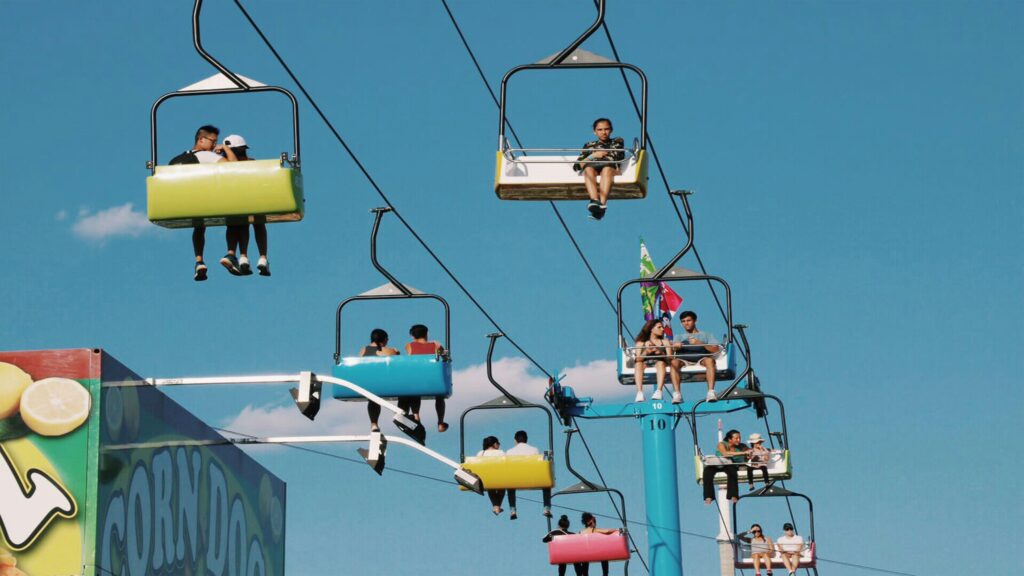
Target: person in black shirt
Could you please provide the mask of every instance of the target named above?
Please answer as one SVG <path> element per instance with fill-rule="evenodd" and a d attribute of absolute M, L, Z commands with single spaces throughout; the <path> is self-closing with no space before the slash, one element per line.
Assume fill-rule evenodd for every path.
<path fill-rule="evenodd" d="M 219 129 L 211 125 L 204 125 L 198 129 L 195 135 L 195 143 L 192 149 L 184 152 L 173 158 L 168 164 L 172 165 L 187 164 L 214 163 L 224 160 L 219 154 L 224 148 L 217 143 L 219 136 Z M 205 281 L 207 277 L 207 268 L 203 259 L 203 255 L 205 244 L 205 226 L 199 224 L 193 228 L 192 241 L 195 256 L 194 281 Z"/>
<path fill-rule="evenodd" d="M 570 522 L 566 515 L 561 515 L 557 524 L 559 528 L 550 532 L 541 540 L 545 543 L 551 542 L 555 536 L 569 535 L 574 534 L 568 530 Z M 574 563 L 573 565 L 576 576 L 581 576 L 584 572 L 584 564 L 580 563 Z M 567 564 L 558 564 L 558 576 L 565 576 Z"/>
<path fill-rule="evenodd" d="M 607 202 L 619 164 L 624 158 L 624 142 L 621 137 L 611 138 L 612 124 L 608 118 L 599 118 L 593 122 L 594 133 L 599 139 L 583 145 L 584 149 L 573 166 L 574 171 L 583 172 L 585 185 L 590 199 L 588 210 L 592 219 L 599 220 L 604 217 L 607 206 Z"/>

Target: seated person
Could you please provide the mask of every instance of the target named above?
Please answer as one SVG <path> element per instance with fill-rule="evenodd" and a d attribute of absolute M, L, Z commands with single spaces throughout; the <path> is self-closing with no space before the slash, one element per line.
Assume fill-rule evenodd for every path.
<path fill-rule="evenodd" d="M 675 367 L 675 361 L 671 360 L 673 343 L 664 339 L 664 325 L 660 319 L 648 320 L 637 335 L 635 345 L 636 352 L 635 371 L 635 382 L 637 389 L 635 402 L 644 402 L 643 379 L 647 360 L 654 360 L 657 373 L 657 381 L 656 392 L 651 396 L 653 400 L 661 400 L 666 369 L 670 369 L 674 389 L 672 403 L 678 403 L 682 401 L 680 389 L 680 376 Z"/>
<path fill-rule="evenodd" d="M 574 534 L 568 530 L 570 522 L 566 515 L 562 515 L 557 523 L 558 529 L 552 530 L 541 540 L 545 543 L 549 543 L 557 536 L 569 535 Z M 576 576 L 582 576 L 584 568 L 583 564 L 579 563 L 574 563 L 573 565 Z M 565 576 L 567 564 L 558 564 L 558 576 Z"/>
<path fill-rule="evenodd" d="M 796 574 L 804 547 L 804 542 L 801 536 L 795 534 L 794 526 L 788 522 L 783 525 L 784 535 L 777 539 L 776 544 L 783 562 L 790 575 Z"/>
<path fill-rule="evenodd" d="M 710 504 L 714 499 L 714 477 L 716 473 L 721 472 L 725 473 L 727 478 L 727 498 L 734 502 L 738 501 L 738 484 L 737 465 L 745 465 L 747 456 L 750 452 L 748 448 L 740 442 L 741 436 L 739 430 L 729 430 L 726 434 L 723 441 L 718 443 L 716 450 L 718 455 L 734 463 L 731 464 L 705 464 L 703 472 L 703 492 L 705 504 Z"/>
<path fill-rule="evenodd" d="M 413 340 L 405 345 L 406 353 L 410 355 L 435 354 L 440 354 L 444 353 L 444 348 L 438 341 L 428 341 L 428 329 L 425 325 L 417 324 L 411 327 L 409 332 Z M 438 432 L 444 432 L 450 427 L 444 420 L 446 408 L 446 402 L 444 397 L 437 397 L 435 400 L 435 410 L 437 414 L 438 422 Z M 417 415 L 419 411 L 418 404 L 416 409 Z"/>
<path fill-rule="evenodd" d="M 621 137 L 611 138 L 612 124 L 606 117 L 595 120 L 592 127 L 597 140 L 585 143 L 582 151 L 573 167 L 574 171 L 583 173 L 585 185 L 590 200 L 588 207 L 591 219 L 600 220 L 604 217 L 607 207 L 607 202 L 619 164 L 624 158 L 624 142 Z"/>
<path fill-rule="evenodd" d="M 771 539 L 764 535 L 762 529 L 759 524 L 753 524 L 749 530 L 741 534 L 737 534 L 737 538 L 750 544 L 751 557 L 755 572 L 755 576 L 761 576 L 760 568 L 763 564 L 767 569 L 768 576 L 772 575 L 771 557 L 774 553 L 774 547 Z"/>
<path fill-rule="evenodd" d="M 369 356 L 387 356 L 400 355 L 399 351 L 393 348 L 387 347 L 388 339 L 388 333 L 382 329 L 376 328 L 371 332 L 370 339 L 370 344 L 362 349 L 359 355 L 362 357 Z M 375 432 L 380 430 L 378 423 L 381 407 L 378 403 L 372 402 L 368 402 L 367 409 L 371 427 L 371 431 Z"/>
<path fill-rule="evenodd" d="M 244 276 L 252 274 L 251 265 L 247 255 L 247 251 L 250 237 L 249 232 L 249 224 L 226 225 L 227 254 L 220 260 L 220 264 L 226 268 L 231 275 Z M 265 222 L 253 222 L 252 226 L 260 256 L 258 261 L 257 268 L 261 276 L 271 276 L 267 255 L 267 230 Z M 223 138 L 223 148 L 227 161 L 251 161 L 247 154 L 248 147 L 244 138 L 236 133 Z"/>
<path fill-rule="evenodd" d="M 489 436 L 483 439 L 482 450 L 477 453 L 476 457 L 493 457 L 504 456 L 505 454 L 500 448 L 500 443 L 496 436 Z M 492 505 L 492 511 L 494 515 L 498 515 L 503 511 L 501 505 L 505 495 L 505 490 L 487 490 L 488 497 Z"/>
<path fill-rule="evenodd" d="M 514 434 L 515 446 L 504 453 L 508 456 L 521 455 L 540 455 L 539 449 L 533 446 L 528 444 L 528 436 L 525 430 L 519 430 Z M 543 515 L 546 517 L 551 517 L 550 507 L 551 493 L 550 489 L 542 489 L 543 509 Z M 517 517 L 516 504 L 516 490 L 510 489 L 508 492 L 508 500 L 510 507 L 510 519 L 514 521 Z"/>
<path fill-rule="evenodd" d="M 620 533 L 620 530 L 612 529 L 606 529 L 598 528 L 596 524 L 596 519 L 590 512 L 582 512 L 581 521 L 584 527 L 579 534 L 595 533 L 609 535 Z M 602 576 L 609 576 L 609 561 L 601 561 L 602 572 Z M 583 574 L 589 576 L 589 563 L 585 563 Z"/>
<path fill-rule="evenodd" d="M 751 491 L 754 487 L 754 472 L 758 470 L 761 472 L 765 485 L 770 481 L 768 469 L 771 457 L 771 452 L 764 445 L 764 438 L 759 434 L 755 433 L 748 436 L 748 442 L 750 449 L 747 462 L 748 466 L 748 486 Z"/>
<path fill-rule="evenodd" d="M 694 311 L 683 311 L 680 316 L 680 322 L 684 330 L 681 341 L 675 344 L 676 349 L 685 346 L 702 346 L 702 351 L 710 354 L 693 361 L 682 358 L 673 359 L 673 367 L 678 370 L 686 366 L 702 365 L 706 368 L 705 378 L 707 382 L 708 390 L 706 398 L 707 402 L 714 402 L 718 400 L 714 390 L 715 386 L 716 372 L 715 357 L 719 356 L 723 350 L 714 336 L 708 333 L 700 331 L 696 326 L 697 316 Z"/>

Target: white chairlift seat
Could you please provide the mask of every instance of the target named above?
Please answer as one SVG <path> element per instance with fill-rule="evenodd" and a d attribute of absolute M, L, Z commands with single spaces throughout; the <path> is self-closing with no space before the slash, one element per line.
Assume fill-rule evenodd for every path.
<path fill-rule="evenodd" d="M 729 342 L 720 353 L 710 356 L 715 360 L 716 372 L 716 379 L 725 381 L 735 377 L 736 367 L 736 355 L 733 343 Z M 626 385 L 635 385 L 636 350 L 631 347 L 620 350 L 618 362 L 619 383 Z M 706 368 L 699 363 L 683 365 L 679 370 L 682 382 L 705 381 Z M 647 359 L 643 373 L 644 384 L 656 384 L 657 372 L 656 359 Z M 693 361 L 693 359 L 683 356 L 688 360 Z M 666 374 L 666 382 L 670 381 Z"/>
<path fill-rule="evenodd" d="M 763 476 L 759 469 L 752 468 L 746 463 L 733 463 L 720 456 L 714 455 L 703 456 L 699 453 L 694 456 L 696 477 L 698 484 L 703 484 L 703 472 L 706 464 L 736 465 L 737 469 L 737 475 L 739 483 L 763 482 Z M 792 478 L 792 465 L 789 450 L 771 449 L 767 469 L 770 481 L 779 480 L 787 480 Z M 727 477 L 724 471 L 715 473 L 714 480 L 715 485 L 726 485 Z"/>
<path fill-rule="evenodd" d="M 497 163 L 494 189 L 498 197 L 504 200 L 589 200 L 583 174 L 572 169 L 577 160 L 580 150 L 553 149 L 537 150 L 514 150 L 503 147 L 497 154 Z M 647 158 L 644 149 L 636 147 L 625 151 L 626 158 L 619 164 L 609 198 L 613 200 L 646 198 L 648 174 Z M 574 152 L 570 155 L 523 155 L 518 152 Z"/>
<path fill-rule="evenodd" d="M 753 561 L 751 557 L 751 544 L 742 541 L 736 548 L 736 553 L 734 565 L 736 569 L 753 569 Z M 815 543 L 812 541 L 805 543 L 800 555 L 798 563 L 800 568 L 816 568 L 816 556 Z M 771 559 L 771 564 L 773 568 L 785 568 L 777 543 L 776 550 Z"/>

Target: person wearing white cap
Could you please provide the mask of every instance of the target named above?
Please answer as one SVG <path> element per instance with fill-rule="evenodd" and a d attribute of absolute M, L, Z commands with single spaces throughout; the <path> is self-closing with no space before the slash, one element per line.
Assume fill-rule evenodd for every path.
<path fill-rule="evenodd" d="M 247 251 L 249 240 L 249 231 L 248 224 L 230 225 L 226 229 L 227 254 L 220 259 L 220 264 L 226 268 L 232 275 L 244 276 L 252 274 L 250 262 L 247 256 Z M 252 226 L 260 256 L 257 266 L 260 276 L 271 276 L 267 256 L 267 237 L 266 224 L 262 222 L 254 222 Z M 236 133 L 223 138 L 223 145 L 228 161 L 247 161 L 252 159 L 247 156 L 248 147 L 244 138 Z"/>
<path fill-rule="evenodd" d="M 760 470 L 766 485 L 769 481 L 769 474 L 767 468 L 771 455 L 770 451 L 764 447 L 764 439 L 760 434 L 754 433 L 749 435 L 748 440 L 749 452 L 747 456 L 748 462 L 748 486 L 750 490 L 754 490 L 754 474 L 755 470 Z"/>

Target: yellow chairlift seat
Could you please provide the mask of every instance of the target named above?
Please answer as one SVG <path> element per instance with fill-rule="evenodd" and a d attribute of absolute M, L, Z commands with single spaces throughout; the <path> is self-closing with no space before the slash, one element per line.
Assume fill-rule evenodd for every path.
<path fill-rule="evenodd" d="M 792 478 L 792 466 L 789 450 L 776 450 L 772 449 L 767 468 L 770 480 L 788 480 Z M 751 468 L 747 465 L 742 463 L 737 463 L 737 475 L 739 483 L 762 482 L 763 476 L 760 470 Z M 702 456 L 698 454 L 694 456 L 696 476 L 698 484 L 703 484 L 703 472 L 705 464 L 725 463 L 725 459 L 718 456 Z M 727 475 L 723 472 L 717 472 L 714 477 L 714 484 L 723 485 L 727 483 Z"/>
<path fill-rule="evenodd" d="M 540 489 L 549 489 L 554 487 L 554 478 L 553 463 L 548 455 L 542 454 L 526 455 L 467 457 L 461 468 L 472 472 L 481 479 L 484 489 L 491 490 L 512 489 L 517 490 Z"/>
<path fill-rule="evenodd" d="M 147 177 L 148 217 L 151 222 L 166 228 L 233 225 L 260 222 L 291 222 L 303 220 L 304 204 L 301 170 L 283 164 L 279 159 L 202 164 L 156 166 L 153 176 Z"/>
<path fill-rule="evenodd" d="M 494 189 L 498 197 L 504 200 L 589 200 L 583 174 L 572 169 L 578 155 L 515 155 L 516 150 L 505 149 L 498 151 Z M 626 150 L 626 157 L 619 165 L 609 197 L 614 200 L 646 198 L 648 178 L 648 161 L 644 149 Z"/>

